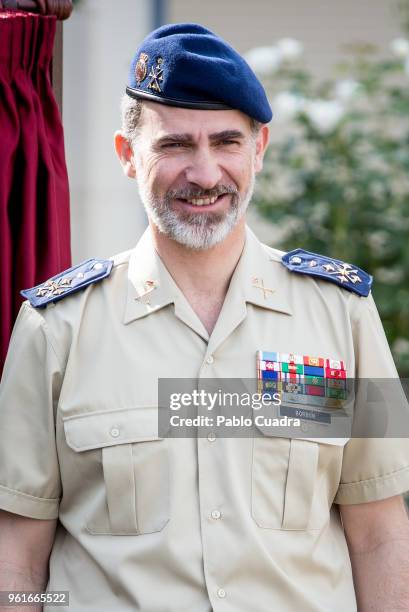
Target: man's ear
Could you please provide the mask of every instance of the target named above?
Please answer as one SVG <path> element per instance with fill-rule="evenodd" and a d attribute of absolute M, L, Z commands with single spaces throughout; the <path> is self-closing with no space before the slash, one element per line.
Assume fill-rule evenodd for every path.
<path fill-rule="evenodd" d="M 135 167 L 133 150 L 129 141 L 119 129 L 114 135 L 114 143 L 116 152 L 122 166 L 124 174 L 130 178 L 136 178 L 136 171 Z"/>
<path fill-rule="evenodd" d="M 263 124 L 261 127 L 256 137 L 256 145 L 255 168 L 255 172 L 260 172 L 263 167 L 263 160 L 265 152 L 269 142 L 269 129 L 268 125 Z"/>

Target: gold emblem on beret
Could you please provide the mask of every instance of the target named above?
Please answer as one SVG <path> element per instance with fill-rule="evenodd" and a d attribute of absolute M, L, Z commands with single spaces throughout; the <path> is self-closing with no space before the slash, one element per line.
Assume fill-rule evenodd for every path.
<path fill-rule="evenodd" d="M 141 53 L 135 68 L 135 74 L 138 86 L 146 77 L 147 75 L 147 67 L 148 55 L 145 53 Z"/>
<path fill-rule="evenodd" d="M 158 92 L 161 92 L 160 82 L 164 81 L 163 80 L 163 58 L 157 57 L 157 62 L 155 67 L 152 66 L 149 73 L 149 76 L 151 79 L 148 85 L 148 88 L 152 89 Z"/>

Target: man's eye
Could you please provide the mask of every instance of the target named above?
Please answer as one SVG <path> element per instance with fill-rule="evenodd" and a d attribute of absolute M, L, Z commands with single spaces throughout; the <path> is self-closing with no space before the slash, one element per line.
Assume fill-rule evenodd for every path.
<path fill-rule="evenodd" d="M 181 148 L 186 147 L 186 143 L 180 142 L 172 142 L 168 143 L 164 143 L 162 146 L 162 148 Z"/>
<path fill-rule="evenodd" d="M 239 141 L 230 139 L 224 139 L 226 140 L 222 140 L 221 143 L 223 145 L 238 145 L 240 144 Z"/>

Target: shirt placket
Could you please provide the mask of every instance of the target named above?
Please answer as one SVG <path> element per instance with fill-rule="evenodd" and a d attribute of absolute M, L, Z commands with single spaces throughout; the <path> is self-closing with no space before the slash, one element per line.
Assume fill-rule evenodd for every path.
<path fill-rule="evenodd" d="M 226 438 L 219 435 L 215 427 L 202 427 L 198 430 L 197 446 L 199 501 L 204 571 L 208 595 L 214 612 L 231 609 L 232 604 L 228 587 L 226 583 L 226 574 L 230 573 L 233 560 L 223 545 L 226 529 L 232 529 L 233 510 L 226 496 L 228 454 L 232 450 Z M 246 316 L 246 304 L 239 290 L 239 285 L 231 286 L 215 327 L 210 337 L 198 375 L 197 386 L 199 391 L 207 389 L 206 378 L 219 380 L 223 389 L 223 371 L 222 360 L 224 343 L 230 341 L 235 329 L 242 323 Z M 200 414 L 204 416 L 210 415 L 207 406 L 199 407 Z"/>

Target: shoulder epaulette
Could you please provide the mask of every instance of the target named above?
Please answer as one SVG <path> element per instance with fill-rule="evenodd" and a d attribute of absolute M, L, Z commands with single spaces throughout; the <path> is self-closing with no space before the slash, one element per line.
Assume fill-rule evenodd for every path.
<path fill-rule="evenodd" d="M 38 308 L 45 306 L 49 303 L 58 301 L 73 293 L 77 292 L 89 285 L 108 277 L 111 272 L 113 264 L 112 260 L 89 259 L 54 276 L 45 282 L 29 289 L 22 290 L 21 295 L 29 300 L 31 305 Z"/>
<path fill-rule="evenodd" d="M 359 295 L 364 297 L 368 296 L 372 285 L 373 277 L 363 270 L 358 267 L 348 263 L 322 255 L 306 251 L 302 249 L 295 249 L 283 255 L 282 262 L 290 271 L 313 276 L 329 281 Z"/>

